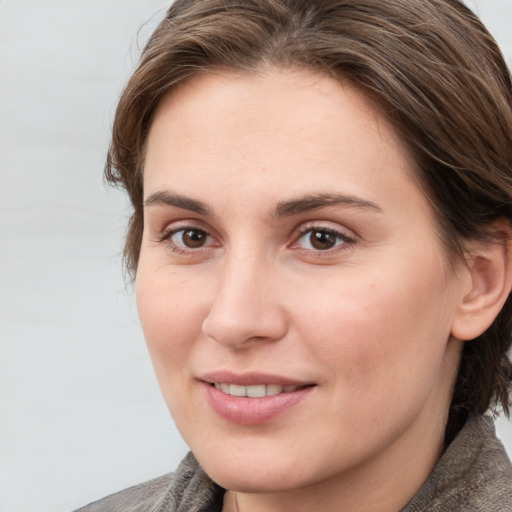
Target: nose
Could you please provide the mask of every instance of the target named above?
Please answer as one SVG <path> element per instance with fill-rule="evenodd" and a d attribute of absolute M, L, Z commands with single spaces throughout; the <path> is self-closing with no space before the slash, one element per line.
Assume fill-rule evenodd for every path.
<path fill-rule="evenodd" d="M 286 317 L 277 297 L 278 285 L 272 278 L 272 273 L 254 258 L 239 257 L 233 256 L 230 260 L 225 262 L 211 306 L 202 326 L 203 332 L 210 338 L 222 345 L 231 348 L 246 347 L 253 342 L 265 342 L 276 341 L 283 337 L 287 330 L 287 322 Z"/>

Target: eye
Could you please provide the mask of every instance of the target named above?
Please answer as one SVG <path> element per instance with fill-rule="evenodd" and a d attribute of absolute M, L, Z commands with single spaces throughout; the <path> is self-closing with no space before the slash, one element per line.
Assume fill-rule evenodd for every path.
<path fill-rule="evenodd" d="M 309 228 L 297 240 L 296 245 L 303 249 L 317 251 L 328 251 L 346 243 L 353 242 L 353 240 L 342 233 L 331 229 L 321 228 Z"/>
<path fill-rule="evenodd" d="M 196 228 L 185 227 L 187 228 L 176 229 L 164 237 L 170 240 L 177 248 L 186 249 L 197 249 L 203 247 L 209 243 L 211 238 L 209 234 L 206 231 Z"/>

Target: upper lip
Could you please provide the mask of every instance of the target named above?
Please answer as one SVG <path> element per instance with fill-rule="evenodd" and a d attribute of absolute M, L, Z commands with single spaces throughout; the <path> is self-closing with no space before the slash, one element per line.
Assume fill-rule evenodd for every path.
<path fill-rule="evenodd" d="M 211 384 L 218 383 L 235 384 L 244 386 L 248 386 L 266 384 L 271 384 L 285 386 L 304 386 L 315 384 L 312 382 L 298 380 L 272 374 L 255 372 L 240 373 L 236 373 L 229 371 L 216 371 L 203 374 L 198 379 Z"/>

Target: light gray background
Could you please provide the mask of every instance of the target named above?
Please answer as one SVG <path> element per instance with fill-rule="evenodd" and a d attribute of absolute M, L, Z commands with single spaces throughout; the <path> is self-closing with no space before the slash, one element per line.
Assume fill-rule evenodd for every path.
<path fill-rule="evenodd" d="M 121 193 L 103 189 L 102 168 L 116 99 L 139 54 L 139 50 L 169 2 L 161 0 L 0 0 L 0 439 L 0 512 L 65 512 L 114 491 L 172 470 L 186 451 L 159 394 L 138 323 L 132 290 L 123 281 L 120 258 L 127 206 Z M 512 0 L 471 1 L 500 43 L 508 61 L 512 63 Z M 512 454 L 512 427 L 501 421 L 498 429 Z"/>

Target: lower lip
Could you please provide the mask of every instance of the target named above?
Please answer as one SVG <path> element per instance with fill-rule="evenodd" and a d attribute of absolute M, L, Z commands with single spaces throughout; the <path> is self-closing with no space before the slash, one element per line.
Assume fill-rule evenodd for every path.
<path fill-rule="evenodd" d="M 314 388 L 314 386 L 303 388 L 296 391 L 281 393 L 277 395 L 258 398 L 238 397 L 232 396 L 227 394 L 207 383 L 203 382 L 202 383 L 208 401 L 213 410 L 224 419 L 230 422 L 245 425 L 261 425 L 272 421 L 292 407 L 300 403 Z"/>

